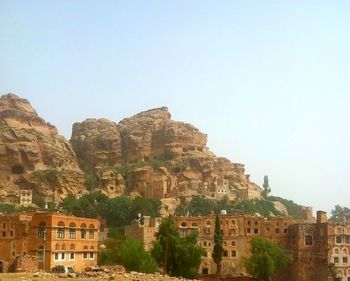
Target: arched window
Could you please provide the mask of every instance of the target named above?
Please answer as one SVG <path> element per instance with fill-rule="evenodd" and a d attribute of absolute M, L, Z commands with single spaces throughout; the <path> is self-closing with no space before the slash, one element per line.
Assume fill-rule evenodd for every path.
<path fill-rule="evenodd" d="M 94 250 L 94 246 L 90 246 L 90 250 Z"/>
<path fill-rule="evenodd" d="M 231 224 L 234 225 L 236 224 L 236 221 L 235 220 L 231 220 Z"/>
<path fill-rule="evenodd" d="M 84 250 L 88 250 L 88 246 L 84 246 L 83 248 Z"/>
<path fill-rule="evenodd" d="M 69 238 L 72 239 L 76 239 L 76 224 L 72 222 L 72 223 L 69 224 Z"/>
<path fill-rule="evenodd" d="M 55 250 L 60 250 L 60 245 L 58 244 L 55 245 Z"/>
<path fill-rule="evenodd" d="M 70 250 L 75 250 L 75 245 L 73 244 L 70 245 Z"/>
<path fill-rule="evenodd" d="M 94 239 L 94 226 L 95 225 L 91 224 L 89 226 L 89 239 Z"/>
<path fill-rule="evenodd" d="M 339 248 L 334 248 L 333 251 L 334 254 L 339 254 L 340 253 Z"/>
<path fill-rule="evenodd" d="M 65 228 L 64 230 L 65 225 L 63 221 L 60 221 L 57 225 L 58 229 L 57 227 L 57 238 L 64 238 L 65 236 Z"/>
<path fill-rule="evenodd" d="M 43 221 L 39 223 L 38 232 L 38 238 L 43 239 L 45 238 L 46 227 L 46 223 Z"/>
<path fill-rule="evenodd" d="M 306 228 L 304 231 L 304 242 L 305 246 L 312 246 L 313 244 L 313 230 L 310 228 Z"/>
<path fill-rule="evenodd" d="M 207 220 L 206 223 L 207 226 L 211 226 L 211 224 L 210 220 Z"/>
<path fill-rule="evenodd" d="M 187 227 L 187 223 L 185 222 L 181 222 L 181 227 Z"/>
<path fill-rule="evenodd" d="M 236 241 L 234 239 L 231 244 L 233 247 L 236 247 L 237 245 Z"/>
<path fill-rule="evenodd" d="M 86 239 L 87 238 L 86 231 L 86 227 L 87 227 L 85 223 L 84 223 L 82 224 L 81 225 L 81 239 Z"/>
<path fill-rule="evenodd" d="M 343 270 L 341 269 L 340 268 L 337 272 L 337 276 L 339 277 L 343 277 Z"/>
<path fill-rule="evenodd" d="M 348 249 L 346 248 L 342 248 L 342 253 L 346 255 L 348 255 Z"/>
<path fill-rule="evenodd" d="M 342 228 L 341 227 L 337 227 L 336 230 L 336 234 L 341 234 L 342 232 Z"/>

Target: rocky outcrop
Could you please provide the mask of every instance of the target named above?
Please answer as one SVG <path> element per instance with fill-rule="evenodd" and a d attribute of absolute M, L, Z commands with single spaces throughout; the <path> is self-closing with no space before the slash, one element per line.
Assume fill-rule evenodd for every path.
<path fill-rule="evenodd" d="M 121 140 L 119 132 L 115 123 L 106 119 L 88 119 L 83 122 L 74 124 L 72 133 L 71 142 L 76 153 L 80 165 L 84 171 L 95 172 L 95 170 L 105 166 L 110 167 L 120 166 L 122 164 L 121 151 Z"/>
<path fill-rule="evenodd" d="M 70 143 L 63 137 L 59 135 L 56 128 L 39 117 L 28 101 L 20 98 L 13 94 L 7 94 L 0 97 L 0 189 L 3 197 L 12 198 L 11 201 L 16 202 L 20 189 L 31 189 L 36 193 L 46 197 L 59 196 L 63 197 L 68 194 L 80 193 L 84 188 L 84 179 L 83 174 L 78 165 L 74 151 Z M 45 177 L 39 182 L 34 173 L 38 176 L 40 173 L 45 174 L 51 173 L 53 176 L 48 182 Z"/>
<path fill-rule="evenodd" d="M 166 198 L 202 194 L 209 197 L 220 198 L 227 194 L 231 199 L 253 197 L 258 198 L 261 191 L 260 187 L 249 180 L 249 175 L 245 175 L 244 165 L 233 163 L 225 158 L 219 158 L 207 149 L 207 136 L 192 125 L 171 120 L 171 116 L 166 107 L 162 107 L 142 112 L 131 117 L 124 119 L 116 125 L 112 121 L 89 119 L 81 123 L 74 124 L 71 142 L 76 152 L 80 164 L 83 170 L 91 172 L 93 171 L 104 179 L 101 188 L 110 196 L 117 196 L 124 190 L 128 193 L 134 193 L 148 197 Z M 248 194 L 241 194 L 240 190 L 248 189 L 255 191 Z"/>

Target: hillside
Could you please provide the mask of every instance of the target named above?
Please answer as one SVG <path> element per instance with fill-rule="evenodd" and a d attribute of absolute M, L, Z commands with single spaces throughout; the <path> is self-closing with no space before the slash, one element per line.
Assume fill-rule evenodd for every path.
<path fill-rule="evenodd" d="M 140 196 L 161 199 L 163 203 L 163 213 L 174 212 L 179 203 L 189 202 L 193 196 L 200 195 L 204 198 L 219 200 L 227 196 L 230 200 L 241 200 L 262 199 L 262 190 L 257 184 L 253 183 L 245 173 L 244 164 L 234 163 L 225 158 L 216 156 L 207 146 L 207 135 L 201 132 L 195 127 L 189 124 L 172 120 L 171 115 L 166 107 L 148 110 L 122 120 L 118 123 L 105 119 L 89 119 L 73 124 L 72 135 L 70 141 L 59 135 L 56 128 L 42 119 L 28 101 L 13 94 L 7 94 L 0 97 L 0 195 L 4 202 L 19 203 L 23 190 L 31 190 L 35 198 L 43 198 L 48 202 L 59 202 L 69 194 L 76 195 L 99 190 L 111 198 L 122 195 Z"/>

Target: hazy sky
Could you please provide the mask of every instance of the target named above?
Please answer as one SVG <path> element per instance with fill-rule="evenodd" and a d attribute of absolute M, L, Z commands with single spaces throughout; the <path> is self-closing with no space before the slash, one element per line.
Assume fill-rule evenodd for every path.
<path fill-rule="evenodd" d="M 247 172 L 256 183 L 262 184 L 264 174 L 268 174 L 272 193 L 318 209 L 330 210 L 335 204 L 350 206 L 350 1 L 231 1 L 88 1 L 47 1 L 8 1 L 0 0 L 0 93 L 13 92 L 29 100 L 43 118 L 57 126 L 60 133 L 70 138 L 72 123 L 91 117 L 105 117 L 115 121 L 153 107 L 167 106 L 175 120 L 191 123 L 209 135 L 209 148 L 217 154 L 245 164 Z"/>

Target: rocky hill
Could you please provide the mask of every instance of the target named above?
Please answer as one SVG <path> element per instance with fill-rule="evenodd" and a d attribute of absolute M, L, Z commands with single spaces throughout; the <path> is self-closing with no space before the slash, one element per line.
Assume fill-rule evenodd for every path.
<path fill-rule="evenodd" d="M 33 190 L 36 195 L 48 197 L 58 200 L 71 193 L 75 194 L 84 190 L 84 175 L 77 162 L 75 154 L 71 145 L 65 138 L 59 135 L 56 128 L 39 117 L 28 101 L 20 98 L 13 94 L 7 94 L 0 97 L 0 195 L 3 200 L 16 203 L 19 201 L 20 195 L 22 190 Z"/>
<path fill-rule="evenodd" d="M 142 112 L 121 121 L 117 124 L 105 119 L 88 119 L 80 123 L 74 123 L 71 141 L 81 167 L 86 172 L 94 174 L 98 179 L 101 189 L 111 196 L 117 196 L 124 193 L 137 194 L 148 197 L 168 198 L 179 197 L 188 197 L 192 195 L 201 194 L 213 198 L 220 198 L 226 195 L 233 199 L 237 197 L 252 198 L 260 198 L 261 188 L 249 180 L 249 176 L 245 175 L 244 165 L 230 162 L 227 158 L 216 157 L 207 147 L 207 136 L 192 125 L 171 120 L 171 115 L 166 107 L 162 107 Z"/>
<path fill-rule="evenodd" d="M 79 194 L 87 190 L 100 189 L 111 197 L 127 194 L 161 198 L 170 205 L 165 208 L 174 208 L 173 198 L 188 197 L 201 194 L 209 198 L 219 199 L 226 195 L 230 198 L 252 199 L 261 197 L 261 188 L 249 180 L 249 175 L 245 175 L 244 164 L 231 163 L 228 159 L 215 156 L 207 147 L 207 136 L 192 125 L 171 120 L 171 115 L 166 107 L 149 110 L 124 119 L 118 123 L 105 119 L 89 119 L 73 125 L 72 137 L 70 141 L 59 135 L 56 128 L 39 117 L 28 101 L 20 98 L 13 94 L 7 94 L 0 97 L 0 195 L 7 201 L 18 202 L 22 190 L 32 190 L 34 194 L 44 197 L 48 200 L 60 200 L 68 194 Z"/>

